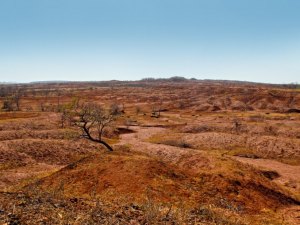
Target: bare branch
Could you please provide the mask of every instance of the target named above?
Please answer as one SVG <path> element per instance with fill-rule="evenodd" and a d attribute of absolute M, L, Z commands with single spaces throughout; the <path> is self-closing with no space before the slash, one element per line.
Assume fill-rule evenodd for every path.
<path fill-rule="evenodd" d="M 116 116 L 111 110 L 106 110 L 100 106 L 96 104 L 88 103 L 90 104 L 84 104 L 77 107 L 73 116 L 74 124 L 82 130 L 82 134 L 81 136 L 90 140 L 104 145 L 109 151 L 113 151 L 112 147 L 102 139 L 103 134 L 105 129 L 106 128 L 115 120 Z"/>

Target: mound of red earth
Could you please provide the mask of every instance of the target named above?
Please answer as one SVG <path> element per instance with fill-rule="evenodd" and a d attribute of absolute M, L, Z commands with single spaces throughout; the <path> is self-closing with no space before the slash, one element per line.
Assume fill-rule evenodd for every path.
<path fill-rule="evenodd" d="M 213 169 L 203 169 L 196 172 L 179 167 L 139 153 L 119 151 L 117 150 L 111 153 L 94 154 L 69 165 L 59 171 L 28 186 L 24 189 L 28 192 L 37 188 L 44 191 L 53 192 L 62 189 L 65 196 L 70 197 L 87 197 L 96 195 L 104 199 L 109 199 L 113 200 L 117 197 L 122 197 L 130 199 L 137 202 L 144 202 L 150 192 L 154 201 L 176 204 L 184 203 L 191 206 L 202 204 L 213 204 L 222 207 L 250 213 L 259 211 L 268 208 L 273 210 L 290 205 L 300 205 L 299 201 L 273 183 L 260 172 L 237 162 L 229 160 L 225 162 L 229 170 Z"/>

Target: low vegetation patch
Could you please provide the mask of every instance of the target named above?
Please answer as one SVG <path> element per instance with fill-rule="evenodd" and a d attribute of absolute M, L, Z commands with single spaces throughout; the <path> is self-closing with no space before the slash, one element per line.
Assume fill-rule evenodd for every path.
<path fill-rule="evenodd" d="M 167 140 L 158 141 L 157 144 L 161 144 L 168 145 L 181 148 L 192 148 L 192 145 L 181 139 L 182 140 L 169 139 Z"/>
<path fill-rule="evenodd" d="M 272 180 L 273 180 L 280 177 L 280 174 L 276 171 L 272 171 L 264 170 L 260 172 L 264 175 L 262 176 L 264 176 L 269 179 Z"/>

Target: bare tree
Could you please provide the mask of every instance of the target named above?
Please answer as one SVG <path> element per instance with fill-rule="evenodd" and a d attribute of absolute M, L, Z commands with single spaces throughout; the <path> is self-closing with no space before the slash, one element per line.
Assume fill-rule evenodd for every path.
<path fill-rule="evenodd" d="M 59 119 L 60 128 L 65 128 L 67 124 L 68 125 L 71 126 L 75 124 L 76 126 L 76 118 L 74 121 L 74 117 L 71 116 L 75 114 L 71 112 L 73 111 L 72 110 L 76 112 L 79 108 L 80 105 L 79 104 L 80 99 L 76 97 L 73 97 L 71 102 L 60 106 L 60 121 Z"/>
<path fill-rule="evenodd" d="M 60 128 L 65 128 L 66 123 L 69 119 L 70 122 L 69 114 L 70 115 L 67 110 L 68 109 L 63 108 L 65 109 L 60 110 L 62 111 L 60 117 Z"/>
<path fill-rule="evenodd" d="M 295 106 L 297 97 L 297 95 L 300 93 L 296 90 L 299 88 L 299 84 L 295 83 L 292 83 L 288 85 L 289 89 L 291 89 L 290 93 L 289 94 L 288 101 L 287 105 L 288 103 L 288 107 L 293 108 Z"/>
<path fill-rule="evenodd" d="M 15 111 L 20 111 L 20 101 L 22 94 L 21 90 L 16 90 L 11 96 L 7 96 L 3 102 L 3 106 L 2 109 L 6 111 L 12 111 L 17 110 Z"/>
<path fill-rule="evenodd" d="M 60 112 L 61 109 L 60 104 L 60 98 L 62 94 L 61 90 L 58 88 L 55 90 L 57 97 L 57 112 Z"/>
<path fill-rule="evenodd" d="M 160 114 L 162 110 L 162 101 L 158 102 L 157 104 L 153 105 L 152 104 L 152 108 L 151 117 L 159 118 L 160 116 Z"/>
<path fill-rule="evenodd" d="M 17 112 L 18 111 L 20 111 L 20 100 L 23 94 L 23 89 L 17 88 L 15 91 L 15 92 L 12 97 L 16 107 Z"/>
<path fill-rule="evenodd" d="M 295 106 L 298 93 L 299 92 L 293 91 L 292 90 L 289 94 L 288 101 L 287 100 L 287 105 L 289 108 L 293 108 Z"/>
<path fill-rule="evenodd" d="M 10 95 L 11 93 L 11 87 L 9 86 L 2 85 L 0 88 L 0 97 L 6 97 Z"/>
<path fill-rule="evenodd" d="M 110 110 L 106 110 L 100 106 L 99 105 L 90 103 L 91 104 L 84 104 L 78 107 L 78 108 L 75 113 L 75 125 L 80 128 L 81 128 L 82 132 L 83 132 L 82 137 L 86 138 L 94 142 L 99 143 L 105 146 L 109 151 L 113 151 L 112 147 L 102 139 L 103 134 L 105 129 L 106 128 L 115 120 L 116 116 Z"/>
<path fill-rule="evenodd" d="M 13 106 L 13 99 L 10 97 L 6 97 L 3 102 L 3 105 L 2 110 L 7 111 L 13 111 L 14 107 Z"/>

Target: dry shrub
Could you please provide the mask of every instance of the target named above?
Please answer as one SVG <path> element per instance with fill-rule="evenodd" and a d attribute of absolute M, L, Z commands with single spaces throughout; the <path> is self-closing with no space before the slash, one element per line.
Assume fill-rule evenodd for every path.
<path fill-rule="evenodd" d="M 160 219 L 161 215 L 160 209 L 159 205 L 154 203 L 153 198 L 150 194 L 149 191 L 147 195 L 147 200 L 145 204 L 144 205 L 145 214 L 145 218 L 148 224 L 157 224 Z"/>
<path fill-rule="evenodd" d="M 241 220 L 238 215 L 229 211 L 220 208 L 214 205 L 202 205 L 197 209 L 193 210 L 192 213 L 195 217 L 193 221 L 194 222 L 196 222 L 206 224 L 213 224 L 232 225 L 238 225 L 247 224 Z"/>
<path fill-rule="evenodd" d="M 261 171 L 261 174 L 270 180 L 273 180 L 281 176 L 279 174 L 277 171 L 263 170 L 265 171 Z"/>
<path fill-rule="evenodd" d="M 142 204 L 142 208 L 144 212 L 144 220 L 145 224 L 184 224 L 187 222 L 189 211 L 184 205 L 182 202 L 179 206 L 180 207 L 173 206 L 172 204 L 160 203 L 154 200 L 153 194 L 150 189 L 147 189 L 146 200 L 144 204 Z"/>
<path fill-rule="evenodd" d="M 165 140 L 159 141 L 159 145 L 160 144 L 168 145 L 181 148 L 192 148 L 192 145 L 185 141 L 186 140 L 181 139 L 177 140 L 178 139 L 167 139 L 169 140 Z"/>
<path fill-rule="evenodd" d="M 264 128 L 265 131 L 267 135 L 269 135 L 276 136 L 278 132 L 278 128 L 271 125 L 266 125 Z"/>

